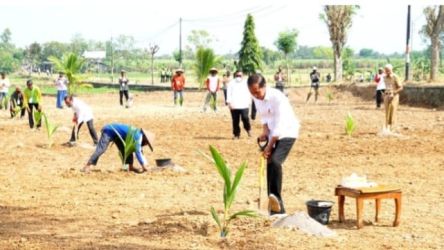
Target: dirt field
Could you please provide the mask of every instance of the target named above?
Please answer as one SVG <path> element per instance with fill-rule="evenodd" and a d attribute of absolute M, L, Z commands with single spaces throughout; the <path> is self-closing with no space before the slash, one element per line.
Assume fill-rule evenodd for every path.
<path fill-rule="evenodd" d="M 102 171 L 83 174 L 78 171 L 84 165 L 94 149 L 86 127 L 82 128 L 79 146 L 70 148 L 60 145 L 69 139 L 72 113 L 70 109 L 55 110 L 55 97 L 45 97 L 45 109 L 52 120 L 61 125 L 55 136 L 53 148 L 47 149 L 46 130 L 29 130 L 26 120 L 11 120 L 3 110 L 0 115 L 0 249 L 276 249 L 444 249 L 444 199 L 443 194 L 444 174 L 444 111 L 401 106 L 398 119 L 400 138 L 383 138 L 378 135 L 383 119 L 383 111 L 375 109 L 373 102 L 363 102 L 347 93 L 335 93 L 335 99 L 329 105 L 324 97 L 317 105 L 304 103 L 305 89 L 290 90 L 289 97 L 302 124 L 301 134 L 284 166 L 284 198 L 288 212 L 306 211 L 305 201 L 312 199 L 325 199 L 335 201 L 334 188 L 344 176 L 355 172 L 379 183 L 397 184 L 403 189 L 401 224 L 398 228 L 391 227 L 394 216 L 394 201 L 383 200 L 379 224 L 374 223 L 374 201 L 365 202 L 364 228 L 358 231 L 355 226 L 355 204 L 353 199 L 346 199 L 346 223 L 340 224 L 337 220 L 337 203 L 332 211 L 330 228 L 337 232 L 338 237 L 330 239 L 312 237 L 297 231 L 270 228 L 270 222 L 265 219 L 242 219 L 235 222 L 227 240 L 221 240 L 209 212 L 211 206 L 222 209 L 222 183 L 213 165 L 197 152 L 209 153 L 208 144 L 216 146 L 234 168 L 244 160 L 249 162 L 234 209 L 256 208 L 258 152 L 254 136 L 261 132 L 259 122 L 254 121 L 253 138 L 247 138 L 244 132 L 236 142 L 231 139 L 231 120 L 227 108 L 221 107 L 218 113 L 200 113 L 204 93 L 186 93 L 185 108 L 173 108 L 170 92 L 137 93 L 134 106 L 130 109 L 120 108 L 117 95 L 99 95 L 82 97 L 94 108 L 96 130 L 110 122 L 120 122 L 132 124 L 152 130 L 157 135 L 154 153 L 144 151 L 152 166 L 155 158 L 172 157 L 173 161 L 185 168 L 188 172 L 158 171 L 139 175 L 119 171 L 121 163 L 114 145 L 100 160 L 97 167 Z M 349 111 L 357 119 L 358 127 L 356 134 L 350 138 L 344 135 L 344 118 Z"/>

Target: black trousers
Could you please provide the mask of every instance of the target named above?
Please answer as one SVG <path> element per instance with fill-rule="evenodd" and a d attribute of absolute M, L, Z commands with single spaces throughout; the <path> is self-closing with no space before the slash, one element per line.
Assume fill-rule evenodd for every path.
<path fill-rule="evenodd" d="M 120 90 L 119 93 L 120 101 L 120 105 L 123 105 L 123 97 L 124 95 L 127 102 L 129 98 L 128 91 L 129 90 Z"/>
<path fill-rule="evenodd" d="M 376 104 L 377 108 L 379 108 L 383 102 L 384 100 L 384 94 L 385 90 L 377 90 L 376 93 Z"/>
<path fill-rule="evenodd" d="M 240 128 L 240 120 L 242 120 L 244 129 L 248 132 L 249 131 L 251 130 L 251 127 L 248 116 L 249 109 L 247 108 L 245 109 L 232 109 L 231 111 L 232 121 L 233 135 L 238 137 L 239 136 L 240 136 L 241 129 Z"/>
<path fill-rule="evenodd" d="M 224 97 L 225 105 L 227 105 L 227 90 L 225 87 L 223 90 Z"/>
<path fill-rule="evenodd" d="M 285 213 L 285 210 L 281 194 L 282 186 L 282 165 L 289 153 L 296 139 L 294 138 L 282 138 L 276 142 L 275 146 L 269 159 L 267 165 L 267 185 L 268 195 L 273 194 L 277 197 L 280 203 L 281 207 L 281 213 Z"/>
<path fill-rule="evenodd" d="M 97 144 L 98 142 L 97 134 L 93 124 L 93 120 L 92 119 L 88 121 L 87 120 L 87 125 L 89 132 L 94 144 Z M 70 141 L 73 142 L 77 141 L 75 140 L 78 139 L 79 139 L 79 133 L 80 129 L 82 126 L 84 122 L 81 122 L 78 127 L 77 131 L 77 139 L 76 136 L 75 137 L 76 133 L 75 128 L 74 126 L 73 128 Z"/>
<path fill-rule="evenodd" d="M 29 110 L 28 112 L 28 116 L 29 124 L 30 128 L 33 128 L 35 124 L 34 123 L 34 118 L 33 114 L 35 111 L 39 111 L 39 104 L 37 103 L 29 103 L 28 106 Z M 43 119 L 40 119 L 36 125 L 37 128 L 40 128 L 41 126 L 41 120 Z"/>
<path fill-rule="evenodd" d="M 254 120 L 255 120 L 257 111 L 255 105 L 254 101 L 252 101 L 251 110 L 251 119 Z"/>
<path fill-rule="evenodd" d="M 281 91 L 282 92 L 284 92 L 284 86 L 280 83 L 278 83 L 280 84 L 276 83 L 275 88 Z"/>

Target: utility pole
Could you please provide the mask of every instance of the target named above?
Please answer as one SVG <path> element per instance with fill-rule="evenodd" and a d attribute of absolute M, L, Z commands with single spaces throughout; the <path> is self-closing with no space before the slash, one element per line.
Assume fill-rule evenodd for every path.
<path fill-rule="evenodd" d="M 406 42 L 405 63 L 405 81 L 411 80 L 410 79 L 410 70 L 411 72 L 410 65 L 410 45 L 411 27 L 411 7 L 412 6 L 408 5 L 407 22 Z"/>
<path fill-rule="evenodd" d="M 182 68 L 182 19 L 180 16 L 179 23 L 179 67 Z"/>
<path fill-rule="evenodd" d="M 111 54 L 111 83 L 115 82 L 114 81 L 114 60 L 113 45 L 113 37 L 111 36 L 110 44 Z"/>
<path fill-rule="evenodd" d="M 149 46 L 151 58 L 151 83 L 153 86 L 154 82 L 154 66 L 153 68 L 154 57 L 155 53 L 157 53 L 159 49 L 159 46 L 154 44 Z"/>

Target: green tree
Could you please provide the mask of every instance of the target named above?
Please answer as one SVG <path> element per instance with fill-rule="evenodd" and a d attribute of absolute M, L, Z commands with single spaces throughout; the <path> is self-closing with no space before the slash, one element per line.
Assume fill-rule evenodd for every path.
<path fill-rule="evenodd" d="M 338 81 L 342 80 L 342 57 L 341 59 L 343 49 L 347 40 L 347 35 L 348 31 L 352 25 L 352 18 L 359 6 L 353 5 L 327 5 L 323 7 L 325 12 L 320 14 L 320 18 L 325 22 L 328 28 L 333 49 L 334 53 L 334 80 Z"/>
<path fill-rule="evenodd" d="M 49 59 L 55 66 L 56 70 L 64 72 L 69 82 L 68 87 L 68 94 L 74 94 L 79 86 L 84 85 L 79 77 L 82 68 L 85 62 L 86 61 L 75 53 L 70 53 L 64 55 L 61 59 L 54 57 L 50 57 Z"/>
<path fill-rule="evenodd" d="M 77 55 L 81 55 L 88 49 L 88 45 L 86 40 L 83 38 L 81 34 L 76 33 L 72 38 L 70 44 L 70 48 L 71 52 L 77 54 Z"/>
<path fill-rule="evenodd" d="M 67 53 L 69 49 L 68 45 L 60 42 L 55 41 L 51 41 L 51 42 L 44 43 L 42 47 L 43 47 L 41 55 L 42 60 L 47 61 L 49 57 L 54 56 L 52 57 L 60 58 L 66 53 Z"/>
<path fill-rule="evenodd" d="M 426 36 L 430 39 L 431 45 L 431 64 L 430 77 L 430 81 L 437 81 L 438 70 L 440 59 L 440 37 L 444 32 L 444 5 L 428 7 L 423 10 L 426 19 L 426 23 L 422 29 L 422 34 Z"/>
<path fill-rule="evenodd" d="M 256 72 L 262 68 L 262 53 L 260 48 L 259 43 L 255 35 L 255 26 L 252 14 L 248 14 L 245 22 L 243 36 L 243 40 L 241 44 L 241 48 L 239 52 L 239 58 L 237 66 L 240 71 L 241 69 L 244 73 L 251 74 Z"/>
<path fill-rule="evenodd" d="M 364 48 L 359 51 L 359 56 L 362 57 L 370 58 L 371 57 L 377 57 L 378 55 L 379 54 L 375 51 L 371 49 L 368 48 Z"/>
<path fill-rule="evenodd" d="M 9 28 L 6 28 L 2 33 L 0 36 L 0 40 L 2 45 L 10 45 L 11 43 L 11 38 L 12 34 Z"/>
<path fill-rule="evenodd" d="M 200 87 L 202 87 L 208 75 L 209 70 L 217 64 L 218 60 L 218 59 L 212 49 L 201 47 L 197 49 L 196 53 L 196 57 L 195 61 L 194 68 L 198 82 Z"/>
<path fill-rule="evenodd" d="M 342 56 L 342 67 L 344 71 L 347 78 L 351 80 L 353 78 L 356 68 L 355 64 L 353 62 L 354 53 L 353 49 L 347 47 L 343 49 Z"/>
<path fill-rule="evenodd" d="M 196 50 L 201 47 L 207 48 L 210 47 L 211 43 L 213 42 L 213 38 L 210 35 L 206 30 L 192 30 L 190 34 L 188 35 L 187 39 L 188 43 L 194 47 L 195 48 L 190 47 L 191 50 Z"/>
<path fill-rule="evenodd" d="M 333 57 L 333 51 L 331 47 L 319 46 L 315 47 L 314 46 L 312 53 L 313 51 L 313 57 L 317 59 L 332 59 Z"/>
<path fill-rule="evenodd" d="M 291 83 L 291 81 L 289 71 L 288 55 L 294 52 L 297 46 L 297 42 L 296 40 L 298 35 L 298 31 L 295 29 L 291 29 L 293 30 L 289 30 L 282 32 L 280 32 L 277 39 L 274 44 L 284 55 L 286 63 L 287 75 L 288 82 Z"/>

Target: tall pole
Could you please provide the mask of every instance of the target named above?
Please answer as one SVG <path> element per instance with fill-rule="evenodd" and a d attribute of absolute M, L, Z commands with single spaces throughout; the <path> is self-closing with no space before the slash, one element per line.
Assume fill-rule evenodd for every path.
<path fill-rule="evenodd" d="M 179 23 L 179 67 L 182 68 L 182 19 L 180 16 Z"/>
<path fill-rule="evenodd" d="M 115 82 L 114 81 L 114 60 L 113 45 L 113 37 L 111 36 L 110 46 L 111 52 L 111 83 Z"/>
<path fill-rule="evenodd" d="M 411 27 L 411 7 L 412 6 L 408 5 L 407 22 L 406 42 L 405 67 L 405 81 L 411 80 L 410 79 L 410 70 L 411 72 L 410 65 L 410 45 Z"/>

